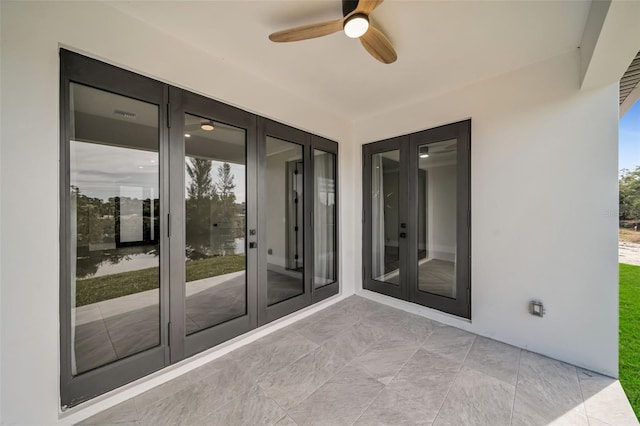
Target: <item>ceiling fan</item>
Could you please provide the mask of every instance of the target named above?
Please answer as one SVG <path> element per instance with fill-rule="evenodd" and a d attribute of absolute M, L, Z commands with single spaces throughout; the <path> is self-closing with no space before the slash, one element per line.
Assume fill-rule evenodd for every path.
<path fill-rule="evenodd" d="M 329 35 L 342 30 L 351 38 L 359 38 L 362 45 L 374 58 L 386 64 L 393 63 L 397 58 L 397 54 L 389 41 L 382 32 L 370 24 L 369 16 L 384 0 L 342 0 L 343 18 L 334 20 L 300 26 L 272 33 L 268 38 L 274 42 L 288 42 L 304 40 Z"/>

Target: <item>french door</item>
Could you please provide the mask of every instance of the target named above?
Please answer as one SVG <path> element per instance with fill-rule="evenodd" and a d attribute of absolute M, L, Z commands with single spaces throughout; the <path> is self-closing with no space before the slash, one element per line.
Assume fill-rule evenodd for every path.
<path fill-rule="evenodd" d="M 461 122 L 369 144 L 363 146 L 364 181 L 363 196 L 364 222 L 363 237 L 364 288 L 394 297 L 417 303 L 469 319 L 471 314 L 470 297 L 470 120 Z"/>
<path fill-rule="evenodd" d="M 62 49 L 61 54 L 61 208 L 60 247 L 61 401 L 64 409 L 165 367 L 337 293 L 337 144 L 242 110 Z"/>

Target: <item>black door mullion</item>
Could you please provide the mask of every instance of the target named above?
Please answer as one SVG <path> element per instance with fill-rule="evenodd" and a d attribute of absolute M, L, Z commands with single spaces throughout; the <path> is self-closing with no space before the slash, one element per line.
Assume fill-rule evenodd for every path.
<path fill-rule="evenodd" d="M 412 300 L 413 289 L 417 288 L 418 276 L 417 266 L 418 262 L 418 252 L 417 248 L 418 236 L 418 216 L 417 212 L 418 208 L 418 161 L 417 148 L 415 148 L 411 138 L 407 137 L 405 140 L 404 160 L 402 164 L 403 174 L 406 178 L 405 185 L 406 203 L 401 203 L 401 206 L 407 206 L 401 209 L 406 216 L 407 232 L 405 256 L 401 256 L 406 278 L 403 288 L 403 295 L 406 300 Z"/>
<path fill-rule="evenodd" d="M 177 362 L 185 357 L 185 323 L 184 314 L 185 288 L 184 284 L 185 270 L 184 256 L 185 238 L 184 226 L 185 216 L 183 196 L 184 180 L 184 153 L 183 108 L 183 91 L 171 86 L 169 97 L 170 124 L 169 163 L 170 184 L 168 189 L 170 209 L 166 216 L 168 224 L 167 234 L 170 240 L 170 252 L 171 256 L 167 264 L 170 265 L 170 318 L 169 331 L 171 336 L 170 345 L 171 363 Z"/>

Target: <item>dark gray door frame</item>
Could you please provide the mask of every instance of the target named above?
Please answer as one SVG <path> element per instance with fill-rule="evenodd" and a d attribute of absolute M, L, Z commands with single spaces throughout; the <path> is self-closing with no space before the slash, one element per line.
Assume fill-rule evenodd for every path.
<path fill-rule="evenodd" d="M 181 89 L 171 87 L 169 100 L 170 104 L 170 173 L 172 177 L 170 191 L 171 227 L 170 249 L 172 254 L 170 271 L 171 277 L 171 293 L 170 297 L 171 309 L 171 364 L 251 330 L 257 326 L 257 283 L 256 279 L 257 263 L 256 250 L 248 248 L 251 237 L 249 230 L 257 228 L 256 183 L 256 116 L 239 109 Z M 184 133 L 184 117 L 186 113 L 213 120 L 246 130 L 246 223 L 245 236 L 247 309 L 246 314 L 187 336 L 185 325 L 185 273 L 184 252 L 185 248 L 184 159 L 185 154 Z"/>
<path fill-rule="evenodd" d="M 462 317 L 471 319 L 471 293 L 470 184 L 470 174 L 471 168 L 470 153 L 471 119 L 431 129 L 363 145 L 363 288 L 397 298 L 413 302 Z M 454 299 L 418 290 L 418 170 L 419 146 L 443 141 L 457 138 L 458 150 L 456 175 L 457 179 L 457 205 L 456 228 L 457 232 L 456 275 L 456 298 Z M 372 221 L 371 190 L 372 156 L 376 154 L 400 149 L 400 174 L 399 214 L 398 223 L 406 223 L 406 228 L 397 232 L 406 232 L 406 238 L 399 239 L 400 259 L 400 286 L 375 280 L 372 276 Z"/>
<path fill-rule="evenodd" d="M 69 90 L 72 82 L 81 84 L 157 105 L 159 113 L 159 154 L 161 163 L 160 174 L 161 197 L 160 206 L 161 218 L 166 217 L 168 209 L 168 196 L 165 190 L 168 177 L 166 163 L 168 149 L 167 112 L 165 107 L 168 97 L 167 86 L 157 81 L 101 62 L 60 48 L 60 112 L 61 116 L 60 137 L 60 254 L 60 319 L 61 407 L 69 407 L 149 374 L 169 364 L 168 335 L 167 331 L 169 280 L 167 267 L 168 247 L 166 221 L 160 220 L 160 345 L 76 376 L 72 375 L 71 360 L 71 307 L 69 255 L 71 246 L 70 235 L 70 168 L 69 159 L 71 124 Z"/>

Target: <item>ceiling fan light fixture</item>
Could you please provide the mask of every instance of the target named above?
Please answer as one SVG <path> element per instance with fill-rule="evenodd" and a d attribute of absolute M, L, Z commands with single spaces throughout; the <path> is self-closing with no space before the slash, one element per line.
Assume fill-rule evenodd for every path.
<path fill-rule="evenodd" d="M 360 13 L 356 13 L 348 18 L 345 22 L 344 27 L 344 31 L 347 36 L 351 38 L 358 38 L 365 34 L 369 27 L 369 20 L 367 15 Z"/>
<path fill-rule="evenodd" d="M 203 123 L 202 121 L 200 128 L 205 131 L 210 131 L 214 130 L 214 126 L 212 122 L 210 121 L 204 121 Z"/>

